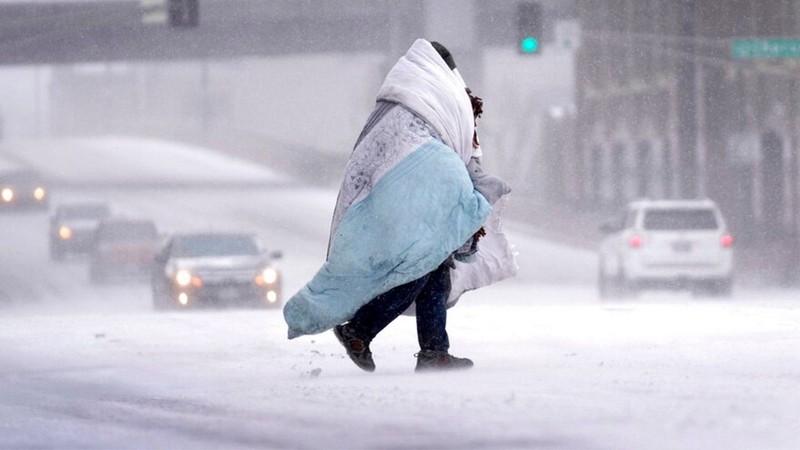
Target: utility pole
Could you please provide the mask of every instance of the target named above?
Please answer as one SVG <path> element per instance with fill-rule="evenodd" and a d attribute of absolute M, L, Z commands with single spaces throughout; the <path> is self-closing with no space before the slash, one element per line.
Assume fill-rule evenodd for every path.
<path fill-rule="evenodd" d="M 790 98 L 790 137 L 791 147 L 790 164 L 791 170 L 789 179 L 791 184 L 791 230 L 788 244 L 789 252 L 789 258 L 783 280 L 783 284 L 796 286 L 800 279 L 800 217 L 800 203 L 798 183 L 800 168 L 800 162 L 798 152 L 800 152 L 800 137 L 798 131 L 800 124 L 800 113 L 797 108 L 800 97 L 797 92 L 800 87 L 800 83 L 796 78 L 789 81 L 792 88 Z"/>
<path fill-rule="evenodd" d="M 40 87 L 41 83 L 40 76 L 40 66 L 37 64 L 34 68 L 34 134 L 36 138 L 41 137 L 41 96 Z"/>
<path fill-rule="evenodd" d="M 697 188 L 698 161 L 697 154 L 698 120 L 698 110 L 696 100 L 697 63 L 695 58 L 696 12 L 696 0 L 681 0 L 680 17 L 680 35 L 683 39 L 684 53 L 691 56 L 681 58 L 677 64 L 677 86 L 678 136 L 679 198 L 694 198 L 698 195 Z"/>
<path fill-rule="evenodd" d="M 208 133 L 210 125 L 210 117 L 211 113 L 210 109 L 209 88 L 209 60 L 206 58 L 201 61 L 201 97 L 200 101 L 201 115 L 201 130 L 204 135 Z"/>

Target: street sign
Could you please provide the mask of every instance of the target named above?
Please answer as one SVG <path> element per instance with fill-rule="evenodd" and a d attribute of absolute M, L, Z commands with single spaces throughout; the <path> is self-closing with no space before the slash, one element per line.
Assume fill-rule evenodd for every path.
<path fill-rule="evenodd" d="M 733 40 L 731 44 L 731 53 L 734 58 L 745 59 L 745 58 L 760 59 L 800 58 L 800 38 L 739 38 Z"/>

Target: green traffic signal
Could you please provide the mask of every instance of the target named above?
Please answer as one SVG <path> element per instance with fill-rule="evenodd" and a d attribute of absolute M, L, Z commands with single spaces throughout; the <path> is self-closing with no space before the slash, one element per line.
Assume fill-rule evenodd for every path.
<path fill-rule="evenodd" d="M 522 39 L 520 43 L 520 50 L 524 53 L 529 54 L 538 52 L 539 46 L 539 42 L 535 37 L 529 36 Z"/>

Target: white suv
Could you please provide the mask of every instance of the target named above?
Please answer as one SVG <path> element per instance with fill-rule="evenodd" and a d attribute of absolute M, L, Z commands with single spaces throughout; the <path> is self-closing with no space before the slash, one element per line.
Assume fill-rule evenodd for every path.
<path fill-rule="evenodd" d="M 630 203 L 621 217 L 616 221 L 601 227 L 601 231 L 607 234 L 600 247 L 598 283 L 601 298 L 618 297 L 634 294 L 644 288 L 691 288 L 714 295 L 727 296 L 731 293 L 733 270 L 733 239 L 727 228 L 719 208 L 711 200 L 674 200 L 652 201 L 643 200 Z"/>

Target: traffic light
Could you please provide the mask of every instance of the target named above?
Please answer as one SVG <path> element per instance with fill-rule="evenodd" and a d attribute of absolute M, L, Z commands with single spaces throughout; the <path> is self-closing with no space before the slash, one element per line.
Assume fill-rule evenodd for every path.
<path fill-rule="evenodd" d="M 199 20 L 199 0 L 168 0 L 168 15 L 169 25 L 174 28 L 178 28 L 197 27 Z"/>
<path fill-rule="evenodd" d="M 544 27 L 543 8 L 539 2 L 521 2 L 517 4 L 517 43 L 519 51 L 523 54 L 530 55 L 536 55 L 541 53 Z"/>

